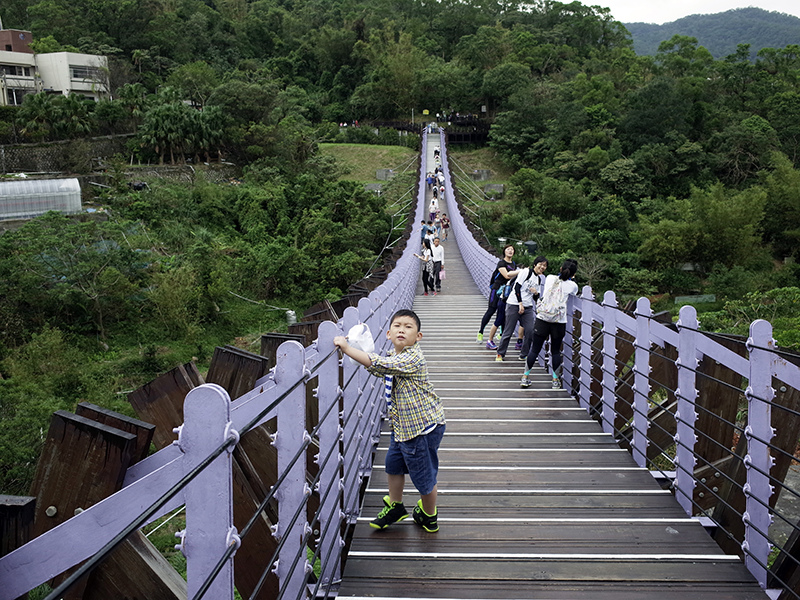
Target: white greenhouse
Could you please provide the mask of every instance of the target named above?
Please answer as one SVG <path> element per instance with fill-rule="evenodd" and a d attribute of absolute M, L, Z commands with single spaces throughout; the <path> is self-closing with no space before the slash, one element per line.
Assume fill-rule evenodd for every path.
<path fill-rule="evenodd" d="M 76 178 L 63 179 L 31 180 L 5 181 L 0 182 L 0 220 L 21 219 L 33 218 L 49 211 L 57 211 L 64 214 L 75 214 L 81 212 L 81 192 L 79 183 Z"/>

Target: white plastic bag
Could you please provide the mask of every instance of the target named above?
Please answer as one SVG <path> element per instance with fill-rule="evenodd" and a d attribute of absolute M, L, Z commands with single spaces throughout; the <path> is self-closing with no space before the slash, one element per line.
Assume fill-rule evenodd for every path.
<path fill-rule="evenodd" d="M 351 328 L 346 336 L 349 344 L 353 347 L 368 353 L 372 353 L 375 349 L 373 337 L 368 326 L 363 323 L 359 323 Z M 348 357 L 351 361 L 355 362 L 352 358 Z"/>

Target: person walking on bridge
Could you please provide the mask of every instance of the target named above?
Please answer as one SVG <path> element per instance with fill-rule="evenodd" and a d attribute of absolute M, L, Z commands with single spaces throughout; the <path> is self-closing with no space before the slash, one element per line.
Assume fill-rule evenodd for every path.
<path fill-rule="evenodd" d="M 523 327 L 524 336 L 520 349 L 520 358 L 526 358 L 531 346 L 535 315 L 535 304 L 540 295 L 541 280 L 548 265 L 547 259 L 542 255 L 535 258 L 533 267 L 521 269 L 514 282 L 512 292 L 506 301 L 505 323 L 500 343 L 497 350 L 497 361 L 503 361 L 512 337 L 519 323 Z"/>
<path fill-rule="evenodd" d="M 430 240 L 426 238 L 423 241 L 423 251 L 422 255 L 415 253 L 413 255 L 424 263 L 422 269 L 422 279 L 425 296 L 429 295 L 429 290 L 435 294 L 434 279 L 433 273 L 434 265 L 432 255 L 432 248 Z"/>
<path fill-rule="evenodd" d="M 525 370 L 520 385 L 524 388 L 530 387 L 531 383 L 529 376 L 531 370 L 546 340 L 550 337 L 551 367 L 552 385 L 553 389 L 561 389 L 560 370 L 562 362 L 561 345 L 566 333 L 567 313 L 567 303 L 569 295 L 576 295 L 578 291 L 578 285 L 572 280 L 577 270 L 577 261 L 573 259 L 568 259 L 562 264 L 559 274 L 547 276 L 542 296 L 537 304 L 536 319 L 533 328 L 533 337 L 531 349 L 527 357 Z"/>
<path fill-rule="evenodd" d="M 498 261 L 497 266 L 490 279 L 489 305 L 486 312 L 482 318 L 479 331 L 477 335 L 477 343 L 482 343 L 484 338 L 484 330 L 493 314 L 498 313 L 489 334 L 489 339 L 486 343 L 486 349 L 496 350 L 497 346 L 493 340 L 499 326 L 503 327 L 505 316 L 505 305 L 504 294 L 506 295 L 504 288 L 510 292 L 510 283 L 519 272 L 513 258 L 515 251 L 514 245 L 508 244 L 503 247 L 503 258 Z"/>
<path fill-rule="evenodd" d="M 441 292 L 441 282 L 440 275 L 441 271 L 444 266 L 444 248 L 441 244 L 440 238 L 435 236 L 433 243 L 432 251 L 433 269 L 433 274 L 434 296 Z"/>

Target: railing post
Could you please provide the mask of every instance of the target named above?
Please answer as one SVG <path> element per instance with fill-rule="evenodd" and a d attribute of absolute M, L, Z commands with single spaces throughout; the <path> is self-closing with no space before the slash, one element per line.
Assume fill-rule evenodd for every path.
<path fill-rule="evenodd" d="M 678 373 L 678 387 L 675 392 L 677 399 L 677 409 L 675 414 L 676 426 L 675 440 L 676 444 L 676 455 L 674 462 L 676 469 L 675 483 L 677 500 L 689 517 L 694 513 L 692 501 L 695 484 L 694 473 L 696 462 L 694 449 L 697 438 L 695 434 L 695 425 L 697 418 L 695 403 L 697 395 L 696 382 L 696 371 L 699 365 L 696 340 L 698 324 L 695 308 L 686 304 L 680 310 L 677 324 L 679 336 L 678 358 L 676 362 Z"/>
<path fill-rule="evenodd" d="M 278 504 L 277 538 L 285 542 L 275 569 L 285 598 L 300 598 L 306 575 L 312 569 L 305 554 L 306 536 L 310 533 L 306 507 L 311 491 L 306 481 L 307 472 L 305 443 L 311 440 L 306 428 L 305 384 L 295 387 L 277 406 L 277 426 L 274 444 L 277 449 L 277 461 L 278 473 L 289 473 L 276 493 Z M 279 397 L 307 375 L 303 346 L 295 341 L 286 341 L 278 348 L 275 372 L 276 393 Z M 293 569 L 294 559 L 300 557 Z M 292 463 L 299 454 L 299 459 Z"/>
<path fill-rule="evenodd" d="M 339 474 L 342 463 L 340 448 L 342 432 L 338 407 L 341 390 L 339 383 L 339 369 L 338 358 L 336 354 L 324 361 L 324 357 L 334 350 L 333 337 L 340 334 L 339 328 L 331 320 L 321 323 L 318 332 L 317 349 L 321 362 L 317 370 L 318 382 L 317 394 L 320 419 L 318 434 L 319 442 L 319 453 L 315 459 L 320 468 L 318 490 L 320 498 L 319 519 L 319 528 L 320 534 L 317 540 L 321 565 L 320 581 L 323 590 L 330 591 L 330 586 L 341 577 L 342 562 L 340 558 L 344 545 L 340 524 L 344 516 L 342 508 L 342 487 Z"/>
<path fill-rule="evenodd" d="M 358 449 L 359 473 L 362 477 L 369 473 L 371 468 L 371 448 L 373 440 L 379 425 L 373 422 L 372 416 L 376 407 L 375 394 L 378 378 L 372 376 L 361 367 L 357 375 L 361 392 L 358 411 Z M 369 324 L 374 340 L 381 340 L 380 326 L 373 310 L 373 301 L 368 298 L 362 298 L 358 305 L 360 321 Z M 379 388 L 383 390 L 383 380 Z"/>
<path fill-rule="evenodd" d="M 763 319 L 751 323 L 747 347 L 750 353 L 750 363 L 749 384 L 745 392 L 748 402 L 748 418 L 744 434 L 747 440 L 747 452 L 744 461 L 747 471 L 747 481 L 743 488 L 746 498 L 746 509 L 743 518 L 745 529 L 745 538 L 742 545 L 745 555 L 745 564 L 763 588 L 767 586 L 767 572 L 765 567 L 771 547 L 766 535 L 772 522 L 768 501 L 774 491 L 768 476 L 774 463 L 768 445 L 776 432 L 771 425 L 771 403 L 775 395 L 772 384 L 774 354 L 768 349 L 775 349 L 776 344 L 772 336 L 772 325 Z"/>
<path fill-rule="evenodd" d="M 181 542 L 178 546 L 187 558 L 187 597 L 192 598 L 198 592 L 229 544 L 238 543 L 233 525 L 232 444 L 228 450 L 219 456 L 195 478 L 185 490 L 186 512 L 186 530 L 181 533 Z M 236 434 L 230 428 L 230 399 L 226 390 L 215 384 L 204 384 L 188 392 L 184 405 L 184 422 L 179 431 L 178 445 L 184 454 L 185 473 L 189 472 L 213 452 L 229 437 Z M 233 562 L 231 558 L 211 584 L 205 597 L 234 600 Z"/>
<path fill-rule="evenodd" d="M 571 395 L 575 393 L 575 387 L 573 383 L 573 372 L 575 364 L 574 345 L 574 315 L 576 302 L 573 295 L 569 295 L 567 301 L 567 318 L 566 333 L 563 345 L 562 356 L 563 363 L 562 372 L 563 387 L 570 392 Z"/>
<path fill-rule="evenodd" d="M 616 338 L 617 330 L 616 319 L 617 303 L 615 293 L 607 290 L 604 295 L 602 310 L 603 317 L 602 372 L 602 401 L 603 407 L 601 420 L 604 432 L 608 433 L 613 435 L 616 418 L 616 376 L 617 368 L 615 360 L 616 354 Z"/>
<path fill-rule="evenodd" d="M 633 437 L 632 442 L 633 458 L 640 467 L 647 468 L 648 429 L 649 397 L 651 388 L 648 377 L 651 372 L 650 359 L 650 320 L 652 316 L 650 301 L 646 298 L 641 298 L 637 301 L 636 310 L 636 330 L 634 364 L 634 382 L 633 389 L 634 393 L 633 410 Z"/>
<path fill-rule="evenodd" d="M 344 510 L 348 523 L 354 523 L 358 516 L 358 442 L 357 437 L 358 425 L 357 404 L 361 393 L 359 388 L 357 370 L 361 367 L 348 357 L 343 357 L 343 375 L 344 379 L 343 398 L 343 422 L 344 436 L 343 440 L 344 456 Z M 357 308 L 349 307 L 344 311 L 343 322 L 344 335 L 359 322 L 359 313 Z"/>
<path fill-rule="evenodd" d="M 583 288 L 581 296 L 581 312 L 580 351 L 579 349 L 580 360 L 579 393 L 578 393 L 580 405 L 588 412 L 591 412 L 590 398 L 591 394 L 592 345 L 593 301 L 594 297 L 592 293 L 591 287 L 587 285 Z"/>

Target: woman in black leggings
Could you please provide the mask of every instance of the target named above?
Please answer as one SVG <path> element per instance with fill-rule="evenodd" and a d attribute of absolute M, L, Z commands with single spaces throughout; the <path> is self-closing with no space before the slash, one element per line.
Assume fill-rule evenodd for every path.
<path fill-rule="evenodd" d="M 552 389 L 561 389 L 560 368 L 562 362 L 561 345 L 566 333 L 567 313 L 567 302 L 569 295 L 577 295 L 578 285 L 572 280 L 577 270 L 577 261 L 568 258 L 562 265 L 559 274 L 547 276 L 543 292 L 537 305 L 537 314 L 533 329 L 533 337 L 530 351 L 526 360 L 526 367 L 521 382 L 521 387 L 526 388 L 531 385 L 529 374 L 546 340 L 550 340 Z"/>
<path fill-rule="evenodd" d="M 490 280 L 490 291 L 488 308 L 482 319 L 479 331 L 477 335 L 477 343 L 482 343 L 484 338 L 483 332 L 491 317 L 496 311 L 497 315 L 489 334 L 489 339 L 486 343 L 486 348 L 495 351 L 497 347 L 493 340 L 498 328 L 503 326 L 505 318 L 505 302 L 501 295 L 501 288 L 515 278 L 519 272 L 513 258 L 515 250 L 513 245 L 503 246 L 503 259 L 499 260 Z"/>
<path fill-rule="evenodd" d="M 431 292 L 435 292 L 433 276 L 433 264 L 431 243 L 429 239 L 425 238 L 423 241 L 423 254 L 421 255 L 415 253 L 414 256 L 421 260 L 424 263 L 422 267 L 422 279 L 424 290 L 424 295 L 429 295 L 429 288 Z"/>

